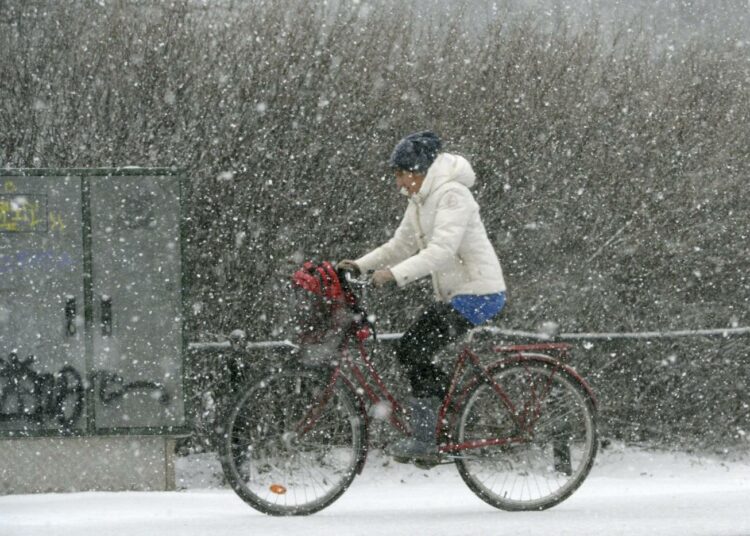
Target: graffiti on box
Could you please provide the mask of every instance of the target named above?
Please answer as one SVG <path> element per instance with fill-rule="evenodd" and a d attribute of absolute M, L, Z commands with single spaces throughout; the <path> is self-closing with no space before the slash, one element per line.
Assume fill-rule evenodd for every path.
<path fill-rule="evenodd" d="M 30 422 L 53 424 L 63 430 L 72 430 L 80 418 L 84 408 L 85 385 L 81 375 L 74 367 L 67 365 L 63 367 L 56 373 L 39 373 L 33 367 L 34 355 L 21 360 L 16 353 L 11 353 L 7 359 L 0 358 L 0 422 L 20 420 Z M 129 396 L 130 393 L 141 393 L 150 396 L 164 406 L 169 405 L 171 397 L 164 385 L 157 382 L 145 381 L 126 382 L 123 377 L 112 371 L 94 371 L 90 376 L 89 385 L 97 385 L 96 394 L 104 405 L 110 405 Z"/>
<path fill-rule="evenodd" d="M 66 366 L 56 373 L 39 373 L 32 368 L 33 356 L 20 360 L 16 353 L 11 353 L 8 359 L 0 358 L 0 421 L 20 419 L 39 422 L 52 421 L 62 428 L 69 428 L 80 418 L 83 408 L 84 386 L 80 375 L 72 366 Z"/>

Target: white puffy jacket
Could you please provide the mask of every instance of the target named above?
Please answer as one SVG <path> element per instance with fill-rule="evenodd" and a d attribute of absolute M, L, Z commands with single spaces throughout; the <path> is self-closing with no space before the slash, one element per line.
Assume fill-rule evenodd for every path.
<path fill-rule="evenodd" d="M 496 293 L 506 289 L 501 266 L 479 215 L 479 207 L 469 189 L 475 182 L 475 173 L 467 160 L 460 156 L 441 152 L 432 164 L 418 193 L 410 197 L 404 217 L 394 235 L 388 242 L 355 261 L 362 271 L 390 268 L 399 287 L 431 274 L 436 300 L 446 302 L 458 294 L 480 295 Z"/>

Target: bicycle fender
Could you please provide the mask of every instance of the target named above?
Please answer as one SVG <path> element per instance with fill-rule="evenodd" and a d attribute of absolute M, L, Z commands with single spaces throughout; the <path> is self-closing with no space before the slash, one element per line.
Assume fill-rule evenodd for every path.
<path fill-rule="evenodd" d="M 559 360 L 543 354 L 520 352 L 519 353 L 507 358 L 492 363 L 485 368 L 489 372 L 515 363 L 532 362 L 539 362 L 550 365 L 563 370 L 581 384 L 593 403 L 595 408 L 598 408 L 598 401 L 590 385 L 575 369 Z"/>

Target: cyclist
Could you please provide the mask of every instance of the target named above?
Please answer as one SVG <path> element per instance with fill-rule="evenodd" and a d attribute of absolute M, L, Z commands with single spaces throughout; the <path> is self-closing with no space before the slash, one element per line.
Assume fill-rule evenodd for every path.
<path fill-rule="evenodd" d="M 474 326 L 484 323 L 499 313 L 504 306 L 506 288 L 500 263 L 480 218 L 478 205 L 469 189 L 475 184 L 475 174 L 469 162 L 463 157 L 443 152 L 441 139 L 432 131 L 422 131 L 405 136 L 394 148 L 389 163 L 395 174 L 396 186 L 409 200 L 405 214 L 393 237 L 386 243 L 356 260 L 345 259 L 338 263 L 338 267 L 360 271 L 374 271 L 372 278 L 374 285 L 379 286 L 394 282 L 400 287 L 426 276 L 431 275 L 436 301 L 424 310 L 409 327 L 397 345 L 396 356 L 410 381 L 412 393 L 410 399 L 412 436 L 392 445 L 388 452 L 398 461 L 437 459 L 435 434 L 439 404 L 449 384 L 449 377 L 431 361 L 437 350 L 456 340 Z"/>

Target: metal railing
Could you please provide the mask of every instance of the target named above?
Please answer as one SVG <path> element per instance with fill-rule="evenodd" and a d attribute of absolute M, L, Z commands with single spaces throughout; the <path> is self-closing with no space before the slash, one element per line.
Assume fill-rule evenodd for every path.
<path fill-rule="evenodd" d="M 750 327 L 713 328 L 690 330 L 663 330 L 636 332 L 576 332 L 572 333 L 539 331 L 529 331 L 506 329 L 490 326 L 473 329 L 473 334 L 489 334 L 510 338 L 565 341 L 586 340 L 603 340 L 632 339 L 636 340 L 653 339 L 672 339 L 688 337 L 725 337 L 750 334 Z M 226 341 L 212 342 L 195 342 L 188 345 L 188 350 L 217 349 L 245 349 L 282 348 L 295 349 L 299 346 L 288 340 L 247 341 L 245 331 L 237 329 L 233 331 Z M 403 335 L 402 331 L 401 332 L 383 333 L 377 335 L 377 341 L 386 341 L 399 340 Z"/>

